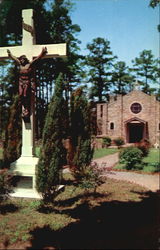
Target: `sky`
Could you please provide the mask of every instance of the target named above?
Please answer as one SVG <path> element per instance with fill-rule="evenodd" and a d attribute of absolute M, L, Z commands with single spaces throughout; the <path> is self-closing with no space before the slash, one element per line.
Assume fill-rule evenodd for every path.
<path fill-rule="evenodd" d="M 71 14 L 73 24 L 77 24 L 81 27 L 81 31 L 77 38 L 82 42 L 80 46 L 83 54 L 87 54 L 89 52 L 84 48 L 86 48 L 86 44 L 91 42 L 94 38 L 101 37 L 106 39 L 110 41 L 110 46 L 113 54 L 118 56 L 118 61 L 125 61 L 129 67 L 131 64 L 131 60 L 135 59 L 144 49 L 148 50 L 152 50 L 152 52 L 156 58 L 159 56 L 159 36 L 157 28 L 159 21 L 159 6 L 154 9 L 148 6 L 149 4 L 149 0 L 71 0 L 75 4 L 73 12 Z"/>

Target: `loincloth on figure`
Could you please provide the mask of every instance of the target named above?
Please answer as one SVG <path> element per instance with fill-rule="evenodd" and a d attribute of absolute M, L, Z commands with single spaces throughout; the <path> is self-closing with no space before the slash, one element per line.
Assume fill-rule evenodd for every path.
<path fill-rule="evenodd" d="M 29 77 L 27 76 L 21 76 L 19 79 L 19 95 L 22 96 L 26 97 L 29 93 L 30 88 L 31 84 L 31 81 Z"/>

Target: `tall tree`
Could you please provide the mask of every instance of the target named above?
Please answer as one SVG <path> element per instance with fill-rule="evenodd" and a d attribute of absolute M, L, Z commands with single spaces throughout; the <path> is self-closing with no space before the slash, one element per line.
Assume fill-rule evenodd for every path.
<path fill-rule="evenodd" d="M 51 101 L 49 105 L 48 113 L 47 114 L 43 133 L 43 137 L 41 155 L 38 163 L 37 170 L 37 179 L 36 177 L 37 184 L 37 188 L 38 192 L 42 193 L 43 199 L 47 202 L 52 200 L 56 190 L 60 182 L 62 167 L 65 163 L 66 156 L 62 141 L 65 136 L 64 133 L 67 130 L 64 128 L 64 124 L 66 112 L 64 112 L 65 102 L 63 95 L 64 85 L 64 81 L 62 75 L 60 74 L 57 79 L 55 85 L 55 91 Z"/>
<path fill-rule="evenodd" d="M 79 54 L 79 49 L 80 51 L 79 45 L 80 41 L 77 39 L 77 35 L 80 31 L 81 30 L 79 26 L 80 25 L 73 24 L 70 15 L 71 10 L 72 12 L 73 5 L 71 1 L 69 0 L 54 0 L 53 4 L 51 4 L 51 9 L 49 14 L 50 14 L 52 21 L 50 27 L 50 33 L 51 37 L 55 44 L 56 43 L 67 43 L 67 58 L 63 59 L 53 59 L 54 63 L 54 68 L 51 70 L 54 70 L 55 74 L 55 79 L 59 73 L 59 72 L 63 72 L 65 81 L 66 93 L 67 97 L 68 96 L 70 91 L 72 91 L 72 87 L 74 87 L 74 84 L 80 83 L 80 74 L 81 70 L 79 62 L 81 57 Z"/>
<path fill-rule="evenodd" d="M 79 88 L 74 91 L 72 95 L 71 106 L 71 129 L 70 131 L 71 135 L 71 139 L 74 152 L 73 153 L 73 166 L 75 166 L 74 170 L 76 171 L 72 172 L 78 177 L 83 177 L 84 171 L 90 163 L 93 156 L 93 151 L 91 147 L 91 121 L 90 116 L 91 118 L 90 106 L 86 98 L 82 89 L 83 88 Z"/>
<path fill-rule="evenodd" d="M 135 72 L 136 76 L 143 84 L 142 89 L 144 92 L 149 94 L 151 92 L 150 85 L 151 83 L 155 83 L 156 81 L 156 75 L 158 64 L 157 66 L 157 61 L 154 57 L 151 50 L 144 50 L 140 53 L 139 57 L 137 57 L 132 61 L 133 65 L 133 72 Z"/>
<path fill-rule="evenodd" d="M 92 99 L 97 98 L 99 102 L 103 101 L 107 96 L 108 91 L 109 93 L 109 88 L 111 84 L 111 70 L 113 62 L 116 57 L 113 54 L 110 48 L 110 42 L 106 39 L 98 37 L 99 38 L 94 38 L 92 42 L 87 44 L 87 49 L 89 50 L 89 54 L 86 56 L 85 63 L 87 65 L 88 69 L 88 81 L 92 84 L 90 96 Z"/>
<path fill-rule="evenodd" d="M 111 82 L 113 83 L 114 91 L 117 94 L 126 94 L 127 92 L 132 90 L 132 84 L 134 80 L 134 78 L 131 74 L 127 65 L 126 67 L 126 63 L 122 61 L 118 61 L 113 67 L 114 67 L 112 74 L 112 77 Z"/>

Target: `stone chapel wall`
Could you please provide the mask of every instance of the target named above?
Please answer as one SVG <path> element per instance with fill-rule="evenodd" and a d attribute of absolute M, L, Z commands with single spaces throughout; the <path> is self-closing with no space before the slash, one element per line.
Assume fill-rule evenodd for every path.
<path fill-rule="evenodd" d="M 118 95 L 115 100 L 113 96 L 108 103 L 101 103 L 97 104 L 97 123 L 101 124 L 101 128 L 98 134 L 99 137 L 103 137 L 108 136 L 113 139 L 117 137 L 123 137 L 126 142 L 127 138 L 126 122 L 132 119 L 138 119 L 144 121 L 144 124 L 146 124 L 148 136 L 151 143 L 154 144 L 159 142 L 160 130 L 160 103 L 156 100 L 155 96 L 151 96 L 144 93 L 138 90 L 135 90 L 124 96 Z M 139 103 L 142 109 L 138 114 L 132 112 L 131 107 L 133 103 Z"/>

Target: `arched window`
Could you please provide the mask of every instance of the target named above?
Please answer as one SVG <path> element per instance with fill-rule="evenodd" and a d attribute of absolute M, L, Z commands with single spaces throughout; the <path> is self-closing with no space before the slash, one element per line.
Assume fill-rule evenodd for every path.
<path fill-rule="evenodd" d="M 110 124 L 110 129 L 113 130 L 114 128 L 114 123 L 112 121 Z"/>

